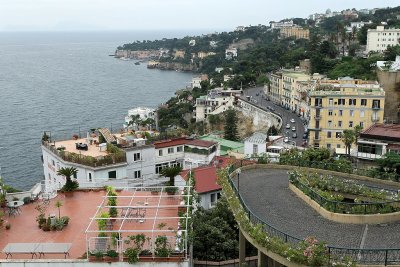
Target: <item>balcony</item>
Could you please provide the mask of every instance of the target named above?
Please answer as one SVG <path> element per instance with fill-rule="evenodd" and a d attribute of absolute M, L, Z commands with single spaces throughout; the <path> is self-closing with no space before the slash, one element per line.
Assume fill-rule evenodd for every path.
<path fill-rule="evenodd" d="M 372 108 L 374 110 L 380 110 L 380 106 L 376 105 L 373 105 Z"/>
<path fill-rule="evenodd" d="M 313 117 L 317 120 L 321 120 L 322 118 L 322 116 L 320 115 L 316 115 Z"/>

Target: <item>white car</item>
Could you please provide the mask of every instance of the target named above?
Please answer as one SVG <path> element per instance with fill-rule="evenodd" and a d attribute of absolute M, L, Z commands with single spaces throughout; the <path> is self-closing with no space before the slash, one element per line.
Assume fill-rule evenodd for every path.
<path fill-rule="evenodd" d="M 285 137 L 284 140 L 285 143 L 289 142 L 289 138 L 287 137 Z"/>
<path fill-rule="evenodd" d="M 292 129 L 292 131 L 296 131 L 296 127 L 293 126 Z"/>
<path fill-rule="evenodd" d="M 290 124 L 286 124 L 286 129 L 290 129 Z"/>
<path fill-rule="evenodd" d="M 295 120 L 293 118 L 289 121 L 292 123 L 295 123 Z"/>

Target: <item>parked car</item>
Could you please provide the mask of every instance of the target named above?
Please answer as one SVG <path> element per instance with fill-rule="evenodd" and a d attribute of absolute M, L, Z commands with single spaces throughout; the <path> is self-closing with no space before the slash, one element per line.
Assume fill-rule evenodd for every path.
<path fill-rule="evenodd" d="M 286 124 L 286 129 L 290 129 L 290 124 Z"/>
<path fill-rule="evenodd" d="M 292 138 L 297 138 L 297 133 L 293 133 L 292 136 Z"/>
<path fill-rule="evenodd" d="M 303 135 L 303 140 L 307 140 L 308 139 L 308 135 L 309 134 L 305 133 Z"/>
<path fill-rule="evenodd" d="M 294 125 L 292 128 L 292 131 L 296 131 L 296 127 Z"/>
<path fill-rule="evenodd" d="M 295 123 L 295 119 L 293 117 L 290 121 L 291 123 Z"/>
<path fill-rule="evenodd" d="M 285 137 L 284 140 L 285 143 L 289 142 L 289 138 L 287 137 Z"/>

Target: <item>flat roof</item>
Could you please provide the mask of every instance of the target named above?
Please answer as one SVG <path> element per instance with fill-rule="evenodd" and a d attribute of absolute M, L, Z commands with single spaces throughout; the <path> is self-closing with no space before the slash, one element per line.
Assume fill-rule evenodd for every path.
<path fill-rule="evenodd" d="M 56 149 L 62 147 L 66 148 L 63 150 L 71 153 L 82 154 L 80 155 L 95 157 L 104 156 L 108 155 L 108 151 L 100 151 L 100 148 L 98 142 L 98 137 L 92 139 L 96 140 L 96 144 L 93 143 L 91 144 L 87 142 L 86 138 L 82 138 L 75 140 L 71 140 L 55 141 L 51 143 L 54 144 Z M 87 144 L 88 150 L 84 150 L 78 149 L 76 147 L 76 143 L 80 143 Z"/>
<path fill-rule="evenodd" d="M 208 148 L 216 144 L 217 142 L 199 139 L 190 139 L 186 137 L 181 137 L 183 138 L 170 139 L 168 140 L 155 142 L 154 145 L 156 149 L 162 148 L 175 146 L 182 145 L 190 145 L 195 146 Z"/>
<path fill-rule="evenodd" d="M 220 150 L 221 150 L 225 151 L 226 149 L 224 148 L 228 148 L 228 150 L 232 150 L 236 152 L 243 153 L 244 153 L 244 143 L 232 141 L 214 136 L 206 135 L 207 136 L 203 136 L 199 137 L 199 139 L 204 140 L 216 142 L 220 144 Z"/>

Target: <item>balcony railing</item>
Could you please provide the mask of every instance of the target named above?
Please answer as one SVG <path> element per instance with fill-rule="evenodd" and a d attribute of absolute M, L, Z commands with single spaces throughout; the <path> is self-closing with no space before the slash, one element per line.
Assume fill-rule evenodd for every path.
<path fill-rule="evenodd" d="M 69 162 L 83 165 L 93 167 L 99 167 L 117 164 L 122 163 L 126 163 L 126 153 L 123 151 L 117 152 L 119 153 L 110 154 L 103 156 L 94 157 L 90 156 L 83 155 L 71 152 L 56 149 L 55 146 L 48 142 L 42 140 L 42 145 L 48 149 L 54 154 L 63 160 Z"/>

